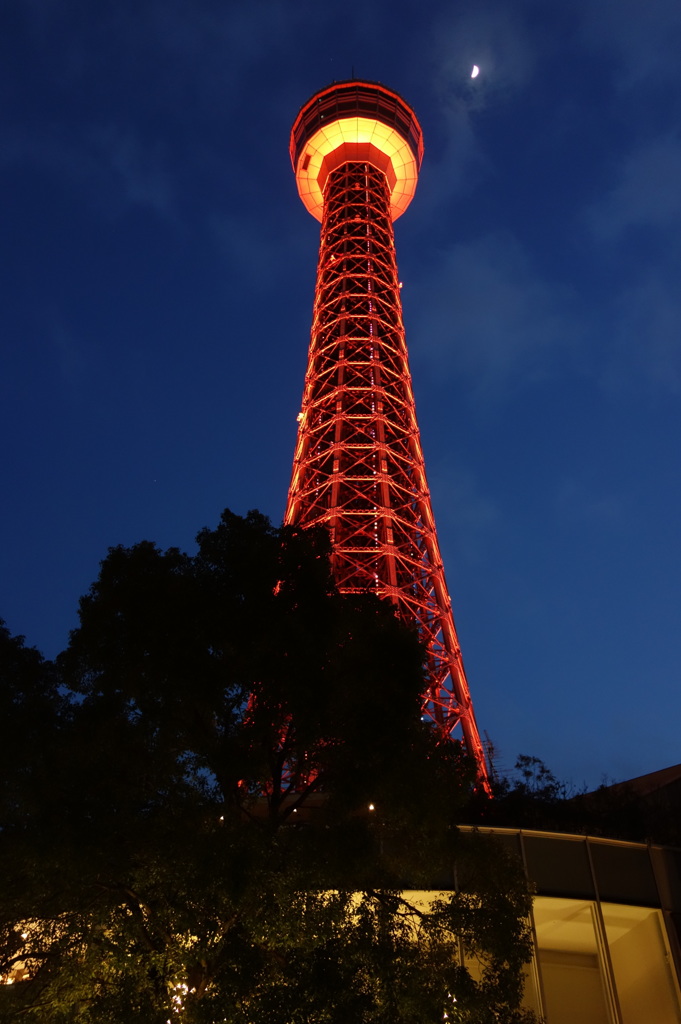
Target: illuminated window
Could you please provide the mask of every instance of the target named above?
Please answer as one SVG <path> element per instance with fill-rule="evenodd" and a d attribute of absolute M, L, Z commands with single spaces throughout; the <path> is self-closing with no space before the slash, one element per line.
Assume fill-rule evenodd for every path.
<path fill-rule="evenodd" d="M 537 1010 L 542 1000 L 546 1024 L 681 1024 L 681 1013 L 661 913 L 655 909 L 606 903 L 599 905 L 592 901 L 537 896 L 533 905 L 537 947 L 534 975 L 528 977 L 525 1004 Z"/>
<path fill-rule="evenodd" d="M 534 914 L 537 939 L 538 964 L 548 1024 L 611 1024 L 606 985 L 607 974 L 603 968 L 603 951 L 600 947 L 594 925 L 594 905 L 586 901 L 540 897 L 535 900 Z"/>
<path fill-rule="evenodd" d="M 603 903 L 602 910 L 611 962 L 620 1006 L 623 1024 L 639 1024 L 642 1020 L 659 1024 L 677 1024 L 681 1018 L 671 966 L 670 955 L 666 942 L 660 911 L 646 908 Z"/>

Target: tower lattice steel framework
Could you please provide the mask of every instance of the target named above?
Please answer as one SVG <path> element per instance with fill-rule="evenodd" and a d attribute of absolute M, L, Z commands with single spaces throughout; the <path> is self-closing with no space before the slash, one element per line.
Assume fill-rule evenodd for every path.
<path fill-rule="evenodd" d="M 322 225 L 309 356 L 285 521 L 303 526 L 326 525 L 331 532 L 333 574 L 342 593 L 372 592 L 395 603 L 402 617 L 415 623 L 427 649 L 427 687 L 422 711 L 445 739 L 460 725 L 468 752 L 475 759 L 483 788 L 488 789 L 487 765 L 474 714 L 448 594 L 426 478 L 405 342 L 392 221 L 403 213 L 414 193 L 423 152 L 422 133 L 413 111 L 397 94 L 376 83 L 354 81 L 336 84 L 314 95 L 302 108 L 293 126 L 290 151 L 301 200 Z"/>

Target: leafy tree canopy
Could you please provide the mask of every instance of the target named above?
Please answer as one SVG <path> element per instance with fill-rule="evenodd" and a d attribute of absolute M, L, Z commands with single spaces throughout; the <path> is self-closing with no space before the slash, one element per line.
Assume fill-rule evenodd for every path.
<path fill-rule="evenodd" d="M 54 667 L 3 630 L 0 634 L 2 765 L 0 840 L 1 889 L 0 972 L 17 980 L 0 988 L 0 1019 L 52 1024 L 138 1021 L 255 1024 L 413 1024 L 424 1021 L 519 1022 L 530 1018 L 518 1009 L 523 963 L 529 958 L 528 897 L 519 869 L 488 837 L 458 833 L 454 818 L 471 794 L 473 769 L 456 745 L 437 746 L 419 716 L 423 655 L 416 637 L 372 595 L 340 596 L 330 574 L 326 534 L 274 527 L 257 512 L 242 518 L 225 511 L 216 530 L 201 530 L 195 556 L 147 543 L 110 549 L 98 578 L 80 604 L 80 625 Z"/>

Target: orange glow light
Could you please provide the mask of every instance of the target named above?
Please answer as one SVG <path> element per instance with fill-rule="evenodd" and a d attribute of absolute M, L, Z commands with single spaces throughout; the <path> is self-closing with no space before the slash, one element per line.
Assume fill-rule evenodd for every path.
<path fill-rule="evenodd" d="M 351 117 L 332 121 L 320 128 L 302 149 L 296 170 L 296 179 L 300 198 L 310 213 L 321 222 L 323 211 L 323 187 L 330 171 L 348 160 L 365 160 L 386 173 L 390 185 L 391 217 L 394 221 L 406 210 L 415 192 L 418 176 L 417 163 L 409 144 L 397 130 L 375 119 L 364 117 Z"/>

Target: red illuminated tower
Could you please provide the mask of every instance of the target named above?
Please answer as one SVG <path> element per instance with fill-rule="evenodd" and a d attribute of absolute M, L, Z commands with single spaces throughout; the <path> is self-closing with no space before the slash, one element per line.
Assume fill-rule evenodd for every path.
<path fill-rule="evenodd" d="M 413 111 L 397 94 L 376 83 L 354 81 L 335 84 L 314 95 L 301 110 L 292 129 L 290 151 L 301 200 L 322 225 L 309 357 L 285 522 L 304 526 L 325 525 L 331 531 L 333 572 L 342 593 L 372 592 L 395 603 L 402 617 L 415 623 L 427 647 L 428 690 L 424 695 L 423 712 L 445 739 L 460 725 L 467 750 L 475 758 L 483 788 L 488 789 L 487 768 L 460 651 L 435 528 L 417 422 L 403 326 L 392 222 L 404 212 L 414 194 L 423 152 L 422 132 Z"/>

